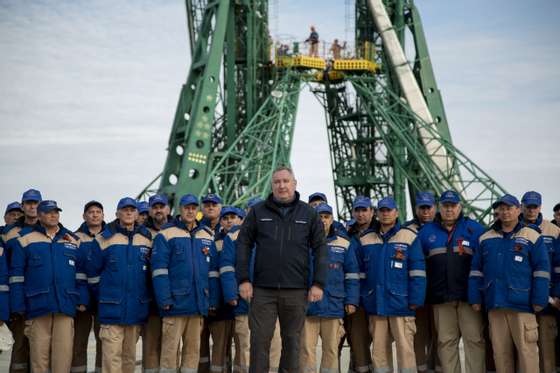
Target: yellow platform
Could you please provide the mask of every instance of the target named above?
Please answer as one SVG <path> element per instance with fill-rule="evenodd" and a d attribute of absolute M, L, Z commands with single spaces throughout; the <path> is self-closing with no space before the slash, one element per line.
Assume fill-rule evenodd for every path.
<path fill-rule="evenodd" d="M 356 60 L 358 59 L 350 59 L 346 60 L 334 60 L 333 67 L 334 70 L 343 71 L 367 71 L 374 72 L 379 70 L 379 66 L 375 63 L 371 61 L 362 59 Z"/>
<path fill-rule="evenodd" d="M 315 57 L 303 56 L 300 55 L 293 57 L 293 63 L 292 67 L 306 68 L 322 70 L 326 69 L 326 62 L 324 59 Z"/>

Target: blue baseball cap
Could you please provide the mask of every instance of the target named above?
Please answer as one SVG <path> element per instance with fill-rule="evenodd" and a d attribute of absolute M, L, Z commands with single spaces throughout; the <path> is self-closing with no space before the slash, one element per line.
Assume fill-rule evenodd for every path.
<path fill-rule="evenodd" d="M 236 215 L 242 219 L 245 218 L 245 213 L 242 209 L 232 206 L 226 206 L 221 208 L 220 216 L 222 219 L 225 215 L 232 214 Z"/>
<path fill-rule="evenodd" d="M 380 209 L 384 208 L 391 209 L 397 209 L 397 205 L 396 202 L 392 196 L 388 196 L 383 198 L 378 202 L 377 208 Z"/>
<path fill-rule="evenodd" d="M 9 212 L 16 210 L 23 212 L 23 211 L 22 207 L 20 203 L 16 201 L 13 202 L 8 204 L 6 208 L 5 213 L 6 214 Z"/>
<path fill-rule="evenodd" d="M 331 205 L 330 207 L 327 203 L 323 203 L 321 204 L 320 204 L 315 208 L 318 214 L 324 213 L 331 214 L 332 216 L 333 212 Z"/>
<path fill-rule="evenodd" d="M 308 202 L 312 202 L 314 200 L 320 199 L 326 203 L 328 202 L 327 198 L 325 194 L 320 192 L 316 192 L 308 196 Z"/>
<path fill-rule="evenodd" d="M 189 205 L 194 205 L 198 206 L 199 204 L 198 199 L 195 195 L 191 194 L 187 194 L 183 196 L 182 196 L 180 200 L 180 205 L 181 207 Z"/>
<path fill-rule="evenodd" d="M 417 207 L 427 206 L 430 207 L 435 205 L 435 198 L 433 193 L 431 192 L 417 192 L 416 195 L 415 202 Z"/>
<path fill-rule="evenodd" d="M 41 213 L 45 213 L 49 212 L 53 210 L 62 211 L 57 205 L 56 201 L 52 200 L 43 200 L 38 204 L 37 211 Z"/>
<path fill-rule="evenodd" d="M 22 202 L 33 201 L 39 202 L 42 201 L 42 197 L 40 192 L 38 190 L 34 189 L 30 189 L 26 191 L 25 191 L 22 196 Z"/>
<path fill-rule="evenodd" d="M 541 206 L 542 204 L 542 198 L 541 194 L 535 191 L 529 191 L 524 194 L 521 201 L 525 206 Z"/>
<path fill-rule="evenodd" d="M 117 206 L 117 210 L 119 210 L 126 207 L 133 207 L 136 209 L 138 209 L 138 205 L 137 201 L 133 198 L 129 197 L 123 197 L 125 198 L 120 199 Z"/>
<path fill-rule="evenodd" d="M 137 204 L 138 211 L 140 214 L 143 213 L 148 213 L 149 211 L 149 206 L 148 202 L 144 201 L 138 201 Z"/>
<path fill-rule="evenodd" d="M 209 203 L 222 204 L 222 199 L 216 194 L 208 194 L 202 198 L 202 203 Z"/>
<path fill-rule="evenodd" d="M 461 200 L 459 195 L 456 191 L 450 190 L 448 190 L 443 192 L 439 199 L 440 204 L 441 203 L 450 203 L 457 204 L 461 202 Z"/>
<path fill-rule="evenodd" d="M 251 208 L 257 204 L 263 201 L 263 200 L 260 196 L 257 196 L 250 198 L 247 203 L 247 207 L 250 208 Z"/>
<path fill-rule="evenodd" d="M 166 195 L 157 194 L 152 196 L 149 199 L 149 206 L 150 208 L 157 204 L 163 204 L 164 206 L 168 205 L 168 199 Z"/>
<path fill-rule="evenodd" d="M 492 208 L 495 209 L 502 204 L 505 204 L 509 206 L 515 206 L 519 208 L 520 204 L 518 200 L 515 196 L 508 194 L 506 194 L 498 199 L 497 201 L 492 204 Z"/>
<path fill-rule="evenodd" d="M 352 209 L 361 208 L 372 208 L 373 206 L 370 198 L 365 196 L 358 196 L 354 198 Z"/>

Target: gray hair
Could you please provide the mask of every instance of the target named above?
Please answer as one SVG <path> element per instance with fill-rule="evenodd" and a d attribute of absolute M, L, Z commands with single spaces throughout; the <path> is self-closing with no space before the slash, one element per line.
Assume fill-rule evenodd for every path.
<path fill-rule="evenodd" d="M 284 165 L 280 165 L 273 171 L 272 176 L 277 173 L 282 171 L 286 171 L 291 174 L 294 179 L 295 179 L 295 174 L 292 169 L 291 167 Z"/>

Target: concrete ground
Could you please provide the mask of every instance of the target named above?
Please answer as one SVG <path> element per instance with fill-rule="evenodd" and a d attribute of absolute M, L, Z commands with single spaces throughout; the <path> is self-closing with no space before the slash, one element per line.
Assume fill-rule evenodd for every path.
<path fill-rule="evenodd" d="M 93 332 L 90 336 L 90 341 L 88 347 L 88 372 L 94 372 L 95 346 L 95 342 Z M 0 372 L 8 372 L 10 356 L 11 351 L 5 351 L 0 354 Z M 346 345 L 343 351 L 341 365 L 343 373 L 347 371 L 349 357 L 349 349 Z M 137 345 L 137 357 L 140 358 L 141 356 L 141 348 L 142 344 L 141 339 Z M 141 362 L 137 360 L 137 366 L 136 371 L 141 373 Z M 320 345 L 318 348 L 318 355 L 317 360 L 319 364 L 320 361 Z M 461 360 L 463 361 L 462 343 L 461 345 Z M 395 352 L 392 356 L 396 356 Z M 394 364 L 396 368 L 396 360 Z"/>

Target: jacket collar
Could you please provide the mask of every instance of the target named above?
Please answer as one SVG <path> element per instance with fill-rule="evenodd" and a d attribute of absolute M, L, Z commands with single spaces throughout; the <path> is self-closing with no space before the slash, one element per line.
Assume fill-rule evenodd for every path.
<path fill-rule="evenodd" d="M 525 224 L 520 220 L 511 232 L 505 233 L 502 229 L 502 225 L 500 220 L 496 220 L 493 225 L 492 223 L 491 229 L 503 235 L 509 235 L 517 233 L 517 232 L 523 228 L 523 227 L 528 226 L 532 228 L 535 228 L 535 226 L 531 224 Z"/>
<path fill-rule="evenodd" d="M 53 238 L 52 241 L 55 242 L 64 237 L 65 235 L 69 234 L 73 237 L 72 238 L 76 239 L 76 237 L 72 232 L 67 229 L 60 223 L 58 225 L 59 229 L 58 231 Z M 46 230 L 39 222 L 32 227 L 32 230 L 40 233 L 48 237 L 47 234 Z"/>
<path fill-rule="evenodd" d="M 105 239 L 109 238 L 118 233 L 120 233 L 128 237 L 132 237 L 136 234 L 140 234 L 149 239 L 152 239 L 151 235 L 147 229 L 143 226 L 135 223 L 132 231 L 128 231 L 119 225 L 121 224 L 118 219 L 116 219 L 105 226 L 105 228 L 101 234 Z"/>
<path fill-rule="evenodd" d="M 519 219 L 520 222 L 527 226 L 528 225 L 540 226 L 542 224 L 543 220 L 543 218 L 542 213 L 539 213 L 539 214 L 535 222 L 536 223 L 531 223 L 525 220 L 523 214 L 520 214 Z"/>
<path fill-rule="evenodd" d="M 87 222 L 83 222 L 77 230 L 77 232 L 81 232 L 91 237 L 92 237 L 96 236 L 90 232 L 89 228 L 86 223 Z M 103 221 L 102 220 L 102 224 L 101 233 L 105 229 L 107 224 Z"/>
<path fill-rule="evenodd" d="M 280 214 L 281 214 L 280 209 L 280 208 L 285 207 L 293 207 L 297 205 L 299 203 L 300 199 L 300 195 L 298 191 L 295 191 L 295 196 L 294 200 L 287 204 L 281 204 L 275 200 L 273 195 L 271 192 L 265 201 L 265 205 L 269 208 Z"/>
<path fill-rule="evenodd" d="M 395 235 L 401 228 L 401 227 L 398 217 L 395 224 L 388 232 L 384 233 L 381 232 L 381 225 L 379 225 L 378 229 L 378 233 L 381 238 L 385 241 L 389 239 Z"/>
<path fill-rule="evenodd" d="M 434 223 L 439 227 L 444 230 L 446 230 L 443 224 L 442 217 L 441 219 L 441 214 L 438 212 L 435 217 L 434 219 Z M 456 221 L 454 226 L 456 227 L 468 219 L 468 218 L 464 216 L 463 212 L 461 212 Z"/>

